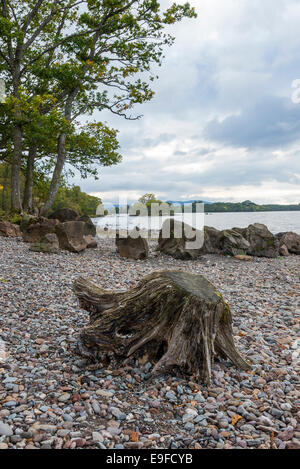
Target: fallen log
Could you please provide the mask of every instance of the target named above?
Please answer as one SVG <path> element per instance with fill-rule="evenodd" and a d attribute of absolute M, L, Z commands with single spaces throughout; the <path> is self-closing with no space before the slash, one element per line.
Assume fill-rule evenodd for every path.
<path fill-rule="evenodd" d="M 90 312 L 90 323 L 81 330 L 78 348 L 80 354 L 95 361 L 110 362 L 114 367 L 126 358 L 142 354 L 148 354 L 150 360 L 156 363 L 153 370 L 153 374 L 179 371 L 193 376 L 209 385 L 211 378 L 211 372 L 214 356 L 230 359 L 235 365 L 245 370 L 251 369 L 235 348 L 232 331 L 232 318 L 229 306 L 225 302 L 222 296 L 204 276 L 177 271 L 155 272 L 142 279 L 136 287 L 124 292 L 106 291 L 84 278 L 77 279 L 73 286 L 81 307 Z"/>

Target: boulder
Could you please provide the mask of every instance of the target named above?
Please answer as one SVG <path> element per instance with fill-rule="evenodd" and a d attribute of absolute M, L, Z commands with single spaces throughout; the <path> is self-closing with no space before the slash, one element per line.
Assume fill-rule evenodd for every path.
<path fill-rule="evenodd" d="M 275 233 L 276 238 L 280 240 L 286 233 L 287 235 L 287 232 L 281 232 L 276 234 Z"/>
<path fill-rule="evenodd" d="M 223 230 L 221 231 L 213 227 L 205 226 L 204 229 L 204 242 L 202 250 L 201 248 L 201 253 L 206 254 L 222 254 L 234 256 L 239 255 L 245 255 L 250 246 L 249 242 L 247 241 L 239 230 L 235 228 L 231 230 Z"/>
<path fill-rule="evenodd" d="M 234 227 L 231 229 L 233 230 L 243 235 L 244 235 L 247 229 L 248 228 Z"/>
<path fill-rule="evenodd" d="M 140 236 L 134 238 L 129 236 L 125 238 L 126 237 L 120 237 L 117 233 L 116 240 L 116 248 L 118 253 L 122 257 L 139 260 L 147 258 L 149 254 L 149 250 L 147 240 Z"/>
<path fill-rule="evenodd" d="M 275 236 L 279 239 L 280 245 L 280 247 L 285 246 L 287 249 L 289 253 L 294 254 L 300 255 L 300 235 L 296 233 L 291 232 L 288 232 L 284 233 L 279 233 Z"/>
<path fill-rule="evenodd" d="M 70 221 L 68 222 L 60 223 L 55 226 L 55 232 L 58 238 L 59 242 L 59 248 L 78 253 L 86 249 L 87 243 L 85 239 L 84 240 L 84 235 L 85 223 L 81 221 Z"/>
<path fill-rule="evenodd" d="M 75 221 L 79 218 L 78 213 L 74 210 L 67 208 L 62 208 L 57 210 L 50 215 L 49 214 L 48 219 L 56 219 L 60 221 L 62 223 L 71 221 Z"/>
<path fill-rule="evenodd" d="M 286 245 L 284 244 L 280 246 L 279 250 L 279 254 L 282 256 L 286 257 L 290 256 L 289 250 L 288 249 Z"/>
<path fill-rule="evenodd" d="M 220 233 L 217 239 L 217 246 L 219 250 L 220 250 L 222 254 L 234 256 L 239 255 L 244 255 L 248 252 L 250 247 L 250 243 L 242 236 L 242 234 L 234 230 L 224 230 L 220 232 Z"/>
<path fill-rule="evenodd" d="M 48 234 L 55 232 L 55 227 L 59 222 L 55 219 L 50 220 L 42 217 L 38 218 L 35 218 L 33 223 L 29 223 L 26 228 L 23 228 L 23 239 L 25 242 L 34 243 L 38 241 L 43 237 Z"/>
<path fill-rule="evenodd" d="M 1 221 L 0 219 L 0 236 L 7 237 L 21 237 L 22 235 L 19 225 L 17 225 L 13 224 L 8 221 L 3 220 Z"/>
<path fill-rule="evenodd" d="M 96 227 L 89 216 L 85 215 L 82 216 L 77 219 L 85 223 L 85 235 L 90 235 L 93 237 L 97 236 L 96 235 Z"/>
<path fill-rule="evenodd" d="M 92 248 L 97 248 L 98 244 L 96 239 L 93 236 L 89 235 L 84 235 L 84 239 L 87 245 L 86 247 L 89 249 Z"/>
<path fill-rule="evenodd" d="M 256 224 L 249 225 L 248 228 L 233 228 L 233 230 L 239 232 L 250 244 L 247 254 L 254 256 L 261 257 L 274 258 L 279 256 L 279 241 L 268 229 L 264 224 L 254 223 Z"/>
<path fill-rule="evenodd" d="M 22 218 L 20 225 L 20 228 L 22 232 L 25 232 L 30 225 L 38 223 L 39 218 L 29 214 L 25 214 Z"/>
<path fill-rule="evenodd" d="M 36 252 L 49 253 L 58 253 L 59 251 L 59 243 L 57 235 L 54 233 L 50 233 L 48 234 L 47 234 L 38 241 L 32 244 L 29 249 L 32 251 Z"/>
<path fill-rule="evenodd" d="M 195 229 L 183 222 L 172 219 L 167 219 L 163 224 L 159 234 L 158 247 L 158 251 L 171 256 L 176 259 L 187 260 L 195 259 L 199 257 L 203 248 L 204 234 L 203 232 Z M 197 244 L 196 239 L 199 240 Z M 192 246 L 193 242 L 195 246 Z"/>
<path fill-rule="evenodd" d="M 221 232 L 215 228 L 207 226 L 204 226 L 204 242 L 203 246 L 201 250 L 201 253 L 206 254 L 214 254 L 219 253 L 218 242 L 219 237 Z"/>

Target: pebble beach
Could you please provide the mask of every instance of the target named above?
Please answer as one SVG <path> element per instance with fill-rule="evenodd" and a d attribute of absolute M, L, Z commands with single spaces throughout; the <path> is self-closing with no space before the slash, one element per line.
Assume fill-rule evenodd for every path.
<path fill-rule="evenodd" d="M 122 449 L 142 448 L 175 449 L 187 448 L 196 449 L 300 449 L 300 267 L 299 256 L 281 257 L 275 259 L 255 258 L 250 262 L 241 261 L 227 256 L 205 255 L 194 261 L 181 261 L 157 253 L 155 240 L 150 242 L 150 257 L 146 260 L 137 261 L 122 258 L 116 253 L 114 239 L 100 239 L 98 249 L 89 249 L 79 254 L 62 251 L 58 254 L 33 253 L 21 239 L 0 238 L 0 449 L 20 448 L 33 449 L 73 449 L 77 448 Z M 72 283 L 79 276 L 84 276 L 110 290 L 125 290 L 134 286 L 147 274 L 163 270 L 181 270 L 203 275 L 217 287 L 231 308 L 235 342 L 239 351 L 252 366 L 251 372 L 243 372 L 228 362 L 216 360 L 213 369 L 213 380 L 210 388 L 194 382 L 188 377 L 177 377 L 166 375 L 151 379 L 152 364 L 145 359 L 135 360 L 117 370 L 104 366 L 90 367 L 86 361 L 75 353 L 76 340 L 81 328 L 88 323 L 88 313 L 80 308 L 72 289 Z"/>

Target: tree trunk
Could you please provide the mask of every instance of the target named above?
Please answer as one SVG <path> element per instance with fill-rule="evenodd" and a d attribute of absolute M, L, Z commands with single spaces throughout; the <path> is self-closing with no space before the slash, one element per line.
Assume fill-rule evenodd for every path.
<path fill-rule="evenodd" d="M 12 160 L 11 179 L 11 207 L 13 211 L 19 212 L 22 210 L 21 199 L 20 176 L 21 169 L 22 151 L 22 130 L 19 124 L 15 123 L 13 129 L 13 147 L 14 145 L 13 152 Z"/>
<path fill-rule="evenodd" d="M 21 120 L 22 120 L 22 111 L 20 110 L 19 103 L 20 96 L 19 89 L 21 82 L 21 71 L 20 73 L 21 66 L 22 42 L 18 39 L 12 71 L 13 96 L 17 101 L 16 107 L 13 112 L 14 118 L 12 133 L 13 146 L 11 176 L 11 208 L 13 211 L 20 212 L 22 211 L 21 196 L 21 183 L 20 179 L 21 173 L 22 156 L 23 146 L 23 136 Z"/>
<path fill-rule="evenodd" d="M 58 152 L 56 165 L 53 174 L 47 198 L 41 210 L 41 215 L 46 215 L 50 209 L 55 200 L 58 191 L 63 170 L 65 163 L 65 158 L 66 152 L 65 150 L 66 134 L 60 134 L 58 141 Z"/>
<path fill-rule="evenodd" d="M 5 166 L 3 178 L 3 182 L 2 199 L 1 206 L 3 211 L 8 211 L 8 207 L 7 198 L 6 196 L 8 183 L 9 175 L 9 166 L 7 162 L 5 165 Z"/>
<path fill-rule="evenodd" d="M 62 174 L 66 159 L 66 141 L 67 135 L 63 132 L 58 139 L 58 152 L 56 164 L 52 178 L 48 195 L 46 200 L 41 210 L 41 215 L 46 215 L 50 209 L 55 200 L 60 184 Z M 65 116 L 66 120 L 71 121 L 73 103 L 79 90 L 75 87 L 70 93 L 66 101 L 65 110 Z"/>
<path fill-rule="evenodd" d="M 35 159 L 37 151 L 37 146 L 32 146 L 34 147 L 30 147 L 28 156 L 26 172 L 26 179 L 24 192 L 23 203 L 23 207 L 24 211 L 31 212 L 33 207 L 33 195 L 34 173 L 34 167 Z"/>
<path fill-rule="evenodd" d="M 123 360 L 134 355 L 148 354 L 150 360 L 156 363 L 152 374 L 179 371 L 191 375 L 207 384 L 210 383 L 212 366 L 215 355 L 229 359 L 236 365 L 245 370 L 251 369 L 235 348 L 232 332 L 232 319 L 230 309 L 214 286 L 202 276 L 183 272 L 167 271 L 154 273 L 146 277 L 134 288 L 126 292 L 113 292 L 104 290 L 83 278 L 79 278 L 74 285 L 74 290 L 79 300 L 80 306 L 90 312 L 90 323 L 82 329 L 78 343 L 78 353 L 95 361 L 111 362 L 114 367 Z"/>

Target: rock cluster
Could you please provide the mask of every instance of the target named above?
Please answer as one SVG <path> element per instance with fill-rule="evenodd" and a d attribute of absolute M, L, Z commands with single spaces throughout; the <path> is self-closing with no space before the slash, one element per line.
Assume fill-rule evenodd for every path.
<path fill-rule="evenodd" d="M 77 253 L 84 251 L 87 248 L 93 248 L 97 247 L 97 242 L 95 238 L 96 234 L 96 227 L 88 216 L 83 216 L 79 217 L 75 211 L 70 209 L 59 209 L 48 218 L 40 217 L 35 217 L 26 215 L 23 219 L 20 226 L 23 233 L 23 239 L 25 242 L 32 243 L 30 249 L 37 252 L 56 253 L 61 249 Z"/>
<path fill-rule="evenodd" d="M 170 218 L 164 222 L 159 234 L 157 250 L 176 259 L 187 260 L 194 260 L 205 254 L 219 254 L 231 256 L 245 260 L 251 260 L 251 256 L 273 258 L 295 254 L 300 255 L 300 235 L 292 232 L 279 233 L 274 236 L 265 225 L 257 223 L 250 225 L 246 228 L 234 228 L 221 231 L 215 228 L 207 226 L 201 231 L 195 229 L 183 222 Z M 20 226 L 11 223 L 7 221 L 0 221 L 0 236 L 11 237 L 23 237 L 24 242 L 32 243 L 31 249 L 37 252 L 44 252 L 53 253 L 57 252 L 57 241 L 60 249 L 78 253 L 83 251 L 87 248 L 97 248 L 96 227 L 88 216 L 79 216 L 74 210 L 63 208 L 52 213 L 48 218 L 25 215 L 22 220 Z M 135 259 L 147 259 L 149 251 L 147 240 L 142 236 L 124 237 L 117 235 L 115 242 L 117 251 L 121 257 Z M 49 248 L 49 243 L 54 245 Z"/>
<path fill-rule="evenodd" d="M 78 253 L 83 251 L 87 248 L 97 248 L 96 231 L 96 227 L 88 215 L 80 216 L 73 210 L 67 208 L 63 208 L 54 212 L 47 218 L 39 216 L 37 217 L 27 214 L 24 215 L 19 226 L 6 221 L 0 221 L 0 236 L 9 237 L 22 237 L 25 242 L 31 244 L 30 250 L 35 252 L 50 253 L 54 254 L 58 253 L 60 249 Z"/>
<path fill-rule="evenodd" d="M 234 228 L 220 231 L 212 227 L 205 226 L 203 232 L 193 229 L 183 222 L 177 221 L 173 219 L 169 219 L 164 222 L 159 234 L 158 250 L 163 253 L 182 260 L 194 259 L 204 254 L 220 254 L 234 256 L 250 256 L 271 258 L 275 258 L 281 255 L 300 254 L 300 235 L 293 233 L 281 233 L 277 235 L 273 235 L 265 225 L 257 223 L 251 225 L 246 228 Z M 190 241 L 194 241 L 197 239 L 202 241 L 201 246 L 193 249 L 189 246 Z M 183 233 L 179 237 L 178 233 Z M 177 232 L 177 236 L 173 233 Z M 189 233 L 188 237 L 185 233 Z"/>

